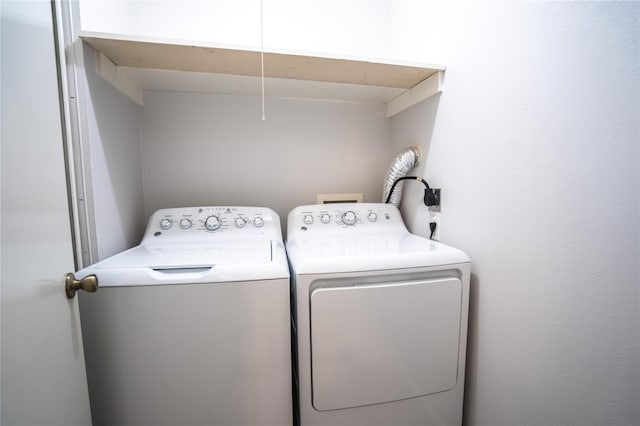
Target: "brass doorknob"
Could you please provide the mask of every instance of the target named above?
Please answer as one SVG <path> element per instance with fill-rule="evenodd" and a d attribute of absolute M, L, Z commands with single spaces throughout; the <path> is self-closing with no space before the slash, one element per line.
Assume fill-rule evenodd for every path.
<path fill-rule="evenodd" d="M 98 280 L 96 275 L 89 275 L 77 281 L 73 273 L 67 273 L 65 279 L 65 290 L 66 294 L 69 299 L 74 299 L 76 292 L 80 289 L 89 292 L 96 292 L 98 289 Z"/>

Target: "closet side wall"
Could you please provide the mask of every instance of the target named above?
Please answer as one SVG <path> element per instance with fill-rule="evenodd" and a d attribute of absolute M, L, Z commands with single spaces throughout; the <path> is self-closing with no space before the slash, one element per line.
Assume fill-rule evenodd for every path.
<path fill-rule="evenodd" d="M 91 175 L 86 181 L 88 188 L 89 213 L 94 215 L 90 226 L 95 226 L 93 238 L 96 250 L 93 261 L 103 259 L 126 249 L 138 243 L 144 230 L 145 222 L 143 207 L 140 138 L 140 108 L 95 73 L 95 52 L 85 44 L 83 51 L 84 68 L 80 70 L 79 83 L 84 89 L 83 93 L 86 97 L 83 144 L 85 171 Z"/>

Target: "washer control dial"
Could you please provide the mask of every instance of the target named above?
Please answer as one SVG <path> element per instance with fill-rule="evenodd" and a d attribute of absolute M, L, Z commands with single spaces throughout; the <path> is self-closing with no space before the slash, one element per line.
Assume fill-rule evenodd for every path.
<path fill-rule="evenodd" d="M 369 212 L 367 216 L 368 220 L 371 222 L 376 222 L 378 217 L 376 213 L 374 212 Z"/>
<path fill-rule="evenodd" d="M 205 221 L 205 228 L 210 231 L 214 231 L 220 228 L 221 224 L 221 222 L 218 216 L 213 215 L 208 217 L 207 217 Z"/>
<path fill-rule="evenodd" d="M 164 218 L 166 219 L 161 219 L 160 224 L 161 229 L 166 230 L 170 229 L 171 228 L 173 224 L 171 220 Z"/>
<path fill-rule="evenodd" d="M 341 219 L 343 224 L 350 226 L 355 225 L 357 219 L 356 214 L 352 211 L 347 211 L 343 213 L 342 212 Z"/>
<path fill-rule="evenodd" d="M 258 216 L 253 219 L 253 224 L 254 226 L 259 228 L 263 226 L 264 224 L 264 219 L 261 217 Z"/>
<path fill-rule="evenodd" d="M 331 219 L 331 217 L 329 214 L 325 213 L 324 213 L 320 215 L 320 219 L 323 224 L 327 224 L 330 223 Z"/>
<path fill-rule="evenodd" d="M 191 228 L 192 224 L 192 223 L 191 219 L 184 218 L 180 220 L 180 228 L 185 230 Z"/>
<path fill-rule="evenodd" d="M 238 218 L 236 218 L 234 223 L 237 228 L 242 228 L 246 225 L 246 221 L 244 218 L 240 217 Z"/>
<path fill-rule="evenodd" d="M 312 215 L 308 214 L 305 214 L 303 218 L 304 223 L 308 225 L 312 224 L 314 221 L 314 219 Z"/>

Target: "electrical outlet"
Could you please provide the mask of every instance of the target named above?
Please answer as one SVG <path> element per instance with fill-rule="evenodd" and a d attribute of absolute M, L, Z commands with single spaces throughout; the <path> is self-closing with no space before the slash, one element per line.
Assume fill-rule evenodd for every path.
<path fill-rule="evenodd" d="M 431 212 L 438 212 L 438 214 L 441 210 L 442 199 L 441 198 L 441 189 L 439 188 L 434 188 L 432 189 L 436 196 L 438 200 L 438 204 L 433 206 L 429 206 L 428 209 Z"/>
<path fill-rule="evenodd" d="M 440 215 L 434 215 L 430 218 L 429 223 L 435 223 L 436 227 L 431 238 L 433 240 L 437 241 L 441 241 L 441 220 Z M 430 228 L 429 226 L 428 230 L 429 234 L 431 233 Z"/>

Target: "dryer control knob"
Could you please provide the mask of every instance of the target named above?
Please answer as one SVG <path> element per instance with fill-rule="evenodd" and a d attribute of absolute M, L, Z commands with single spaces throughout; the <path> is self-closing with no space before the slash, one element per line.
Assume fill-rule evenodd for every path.
<path fill-rule="evenodd" d="M 220 228 L 221 224 L 220 220 L 217 216 L 213 215 L 206 218 L 205 223 L 205 228 L 210 231 L 214 231 Z"/>
<path fill-rule="evenodd" d="M 161 229 L 166 230 L 170 229 L 171 228 L 173 223 L 172 222 L 170 219 L 161 219 L 160 224 Z"/>
<path fill-rule="evenodd" d="M 377 214 L 374 212 L 369 212 L 367 217 L 370 222 L 376 222 L 378 217 L 377 218 Z"/>
<path fill-rule="evenodd" d="M 303 218 L 304 223 L 308 225 L 312 224 L 314 221 L 314 219 L 312 215 L 306 214 Z"/>
<path fill-rule="evenodd" d="M 356 214 L 352 211 L 347 211 L 342 214 L 341 219 L 343 223 L 343 224 L 351 226 L 355 224 L 357 219 Z"/>
<path fill-rule="evenodd" d="M 246 221 L 244 218 L 240 217 L 235 220 L 235 226 L 238 228 L 242 228 L 246 225 Z"/>
<path fill-rule="evenodd" d="M 264 224 L 264 219 L 261 217 L 258 216 L 253 219 L 253 225 L 258 228 L 263 226 Z"/>
<path fill-rule="evenodd" d="M 192 220 L 188 219 L 185 218 L 180 220 L 180 228 L 185 230 L 191 228 L 192 224 Z"/>
<path fill-rule="evenodd" d="M 329 214 L 325 213 L 323 214 L 321 214 L 320 219 L 323 224 L 327 224 L 330 223 L 331 219 L 331 217 Z"/>

